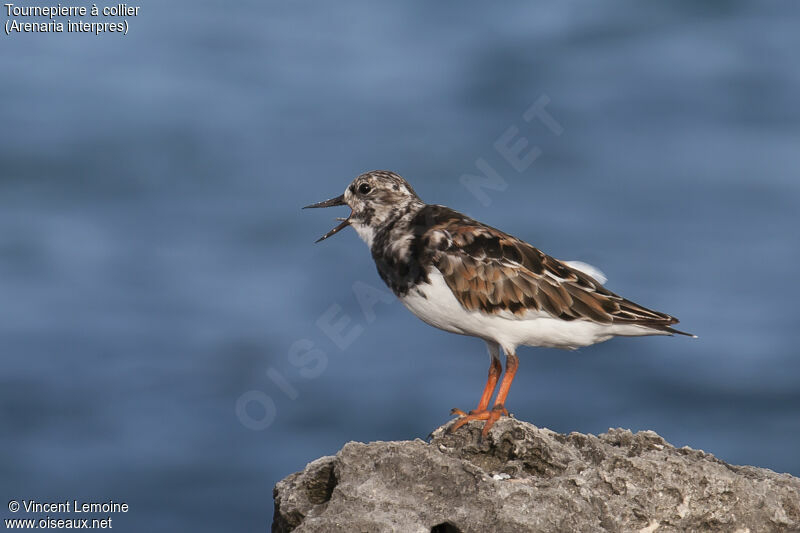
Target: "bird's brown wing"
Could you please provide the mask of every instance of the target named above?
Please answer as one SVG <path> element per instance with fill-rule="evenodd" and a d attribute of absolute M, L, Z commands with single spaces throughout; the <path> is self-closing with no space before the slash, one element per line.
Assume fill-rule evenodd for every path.
<path fill-rule="evenodd" d="M 539 311 L 564 320 L 584 319 L 603 324 L 635 324 L 677 333 L 668 326 L 677 323 L 677 319 L 669 315 L 648 309 L 614 294 L 590 276 L 544 253 L 527 243 L 449 209 L 437 206 L 436 220 L 424 236 L 424 240 L 435 249 L 433 260 L 454 295 L 465 308 L 495 314 L 506 312 L 520 318 L 530 311 Z"/>

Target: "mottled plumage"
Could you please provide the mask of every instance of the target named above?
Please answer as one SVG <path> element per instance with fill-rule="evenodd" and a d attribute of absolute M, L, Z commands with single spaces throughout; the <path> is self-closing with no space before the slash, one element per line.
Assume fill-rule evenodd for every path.
<path fill-rule="evenodd" d="M 342 196 L 306 207 L 350 206 L 353 212 L 320 241 L 351 224 L 369 247 L 381 278 L 410 310 L 425 322 L 444 330 L 482 338 L 487 342 L 492 360 L 488 382 L 477 410 L 467 413 L 456 411 L 463 418 L 454 428 L 472 419 L 486 420 L 484 434 L 505 410 L 504 401 L 516 369 L 516 348 L 520 345 L 574 348 L 600 342 L 616 336 L 687 334 L 671 328 L 678 320 L 672 316 L 643 307 L 611 292 L 585 270 L 551 257 L 529 244 L 444 206 L 424 204 L 403 178 L 393 172 L 375 171 L 357 176 Z M 494 408 L 490 412 L 487 407 L 499 375 L 499 347 L 507 354 L 507 370 Z"/>

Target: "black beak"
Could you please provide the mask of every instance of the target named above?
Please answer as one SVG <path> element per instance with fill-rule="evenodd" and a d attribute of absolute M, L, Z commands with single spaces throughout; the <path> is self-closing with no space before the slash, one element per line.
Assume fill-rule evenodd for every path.
<path fill-rule="evenodd" d="M 303 209 L 312 208 L 322 208 L 336 206 L 347 205 L 344 200 L 344 196 L 343 194 L 337 197 L 303 207 Z"/>
<path fill-rule="evenodd" d="M 338 206 L 347 205 L 344 200 L 344 194 L 337 197 L 303 207 L 303 209 L 310 208 L 320 208 Z M 342 230 L 350 224 L 349 218 L 347 219 L 343 219 L 340 224 L 314 242 L 317 243 L 328 238 Z"/>

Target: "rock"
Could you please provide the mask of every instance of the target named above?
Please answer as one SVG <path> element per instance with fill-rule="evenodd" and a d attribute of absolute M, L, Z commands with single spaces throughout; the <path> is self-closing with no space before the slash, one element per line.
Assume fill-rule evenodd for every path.
<path fill-rule="evenodd" d="M 318 459 L 278 483 L 274 490 L 275 511 L 272 532 L 374 532 L 391 531 L 419 533 L 613 531 L 629 532 L 716 531 L 735 532 L 800 531 L 800 479 L 755 467 L 730 465 L 704 452 L 685 447 L 676 449 L 653 431 L 635 433 L 617 428 L 598 436 L 575 433 L 564 435 L 504 416 L 495 424 L 486 440 L 479 441 L 481 423 L 471 423 L 452 434 L 446 433 L 447 424 L 433 432 L 429 444 L 421 440 L 396 442 L 348 443 L 335 455 Z"/>

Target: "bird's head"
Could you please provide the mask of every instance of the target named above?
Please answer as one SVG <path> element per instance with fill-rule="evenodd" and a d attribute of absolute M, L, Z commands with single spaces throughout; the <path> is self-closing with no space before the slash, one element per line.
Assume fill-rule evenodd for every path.
<path fill-rule="evenodd" d="M 346 219 L 337 219 L 342 222 L 320 238 L 317 242 L 328 238 L 351 224 L 369 245 L 376 230 L 415 204 L 423 205 L 413 188 L 398 174 L 388 171 L 371 171 L 360 175 L 353 180 L 342 195 L 319 203 L 308 205 L 303 208 L 316 208 L 348 205 L 352 211 Z"/>

